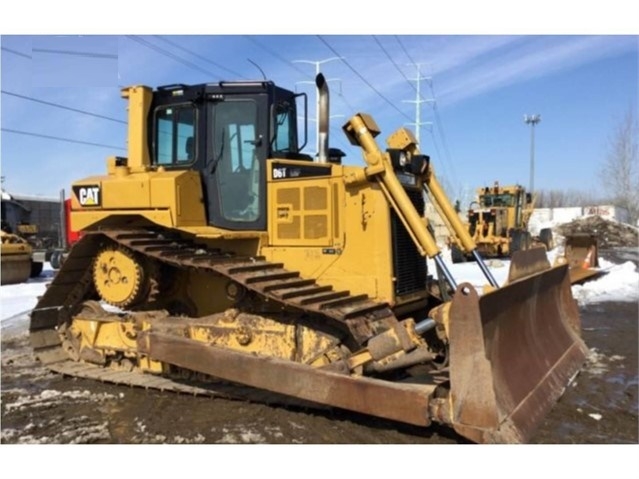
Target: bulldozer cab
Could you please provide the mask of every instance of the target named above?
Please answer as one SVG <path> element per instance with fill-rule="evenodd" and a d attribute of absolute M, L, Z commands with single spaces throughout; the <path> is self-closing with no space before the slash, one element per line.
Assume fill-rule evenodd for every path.
<path fill-rule="evenodd" d="M 515 206 L 515 198 L 513 194 L 509 193 L 505 193 L 501 194 L 485 194 L 480 197 L 480 202 L 483 207 L 511 207 Z"/>
<path fill-rule="evenodd" d="M 192 169 L 201 172 L 208 224 L 213 226 L 233 230 L 259 231 L 266 229 L 266 160 L 274 156 L 291 159 L 312 159 L 300 153 L 297 129 L 297 101 L 302 100 L 306 111 L 306 95 L 293 93 L 268 82 L 219 82 L 221 83 L 190 86 L 174 85 L 159 88 L 154 92 L 149 115 L 149 139 L 152 165 L 169 169 Z"/>

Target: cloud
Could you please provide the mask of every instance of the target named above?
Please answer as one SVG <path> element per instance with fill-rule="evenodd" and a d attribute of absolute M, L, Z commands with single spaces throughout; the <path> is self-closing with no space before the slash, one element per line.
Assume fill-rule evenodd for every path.
<path fill-rule="evenodd" d="M 342 37 L 327 37 L 327 41 L 344 57 L 352 69 L 343 67 L 331 66 L 331 71 L 341 72 L 344 94 L 350 104 L 386 110 L 392 113 L 392 109 L 381 95 L 400 105 L 403 100 L 414 99 L 417 71 L 412 62 L 421 63 L 421 77 L 431 77 L 436 85 L 437 100 L 440 106 L 448 106 L 503 87 L 546 76 L 637 49 L 636 37 L 624 36 L 415 36 L 377 37 L 386 52 L 373 42 L 371 36 L 355 36 L 342 43 Z M 432 98 L 433 93 L 422 83 L 422 99 Z M 351 70 L 356 70 L 372 84 L 377 92 L 369 87 Z"/>
<path fill-rule="evenodd" d="M 448 106 L 500 88 L 564 71 L 608 57 L 624 53 L 636 47 L 636 41 L 629 37 L 616 37 L 598 36 L 570 37 L 525 37 L 526 41 L 510 49 L 501 49 L 501 54 L 497 51 L 480 63 L 474 63 L 465 68 L 456 69 L 453 75 L 447 75 L 437 84 L 444 86 L 438 89 L 438 101 Z"/>

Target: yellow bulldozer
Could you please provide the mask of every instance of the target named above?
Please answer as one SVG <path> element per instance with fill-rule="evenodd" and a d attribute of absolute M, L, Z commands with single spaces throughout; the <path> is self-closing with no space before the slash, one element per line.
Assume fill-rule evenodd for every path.
<path fill-rule="evenodd" d="M 106 174 L 82 179 L 72 185 L 71 227 L 84 232 L 31 314 L 30 337 L 35 356 L 53 372 L 114 383 L 209 395 L 249 396 L 260 393 L 326 407 L 334 407 L 425 427 L 435 422 L 447 425 L 466 438 L 481 443 L 527 442 L 584 362 L 587 349 L 580 337 L 579 311 L 571 294 L 566 265 L 554 267 L 534 249 L 513 256 L 508 285 L 498 286 L 439 185 L 429 156 L 420 152 L 413 133 L 402 127 L 388 137 L 385 151 L 375 141 L 380 131 L 370 114 L 356 113 L 342 127 L 348 140 L 361 148 L 364 166 L 342 165 L 342 153 L 328 147 L 329 91 L 322 74 L 316 77 L 319 99 L 320 148 L 316 160 L 302 152 L 308 120 L 298 130 L 298 115 L 307 117 L 307 95 L 283 89 L 268 81 L 221 82 L 213 84 L 127 87 L 121 92 L 128 101 L 128 157 L 108 157 Z M 480 291 L 453 278 L 423 220 L 425 190 L 436 199 L 484 273 L 488 284 Z M 427 258 L 433 259 L 440 274 L 436 280 L 427 270 Z"/>

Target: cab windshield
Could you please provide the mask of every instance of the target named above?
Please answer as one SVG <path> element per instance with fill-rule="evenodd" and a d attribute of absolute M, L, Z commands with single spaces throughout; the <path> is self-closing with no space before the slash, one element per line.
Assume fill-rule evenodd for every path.
<path fill-rule="evenodd" d="M 481 202 L 482 207 L 511 207 L 515 206 L 515 200 L 514 195 L 510 194 L 500 194 L 496 195 L 485 195 L 481 197 Z"/>

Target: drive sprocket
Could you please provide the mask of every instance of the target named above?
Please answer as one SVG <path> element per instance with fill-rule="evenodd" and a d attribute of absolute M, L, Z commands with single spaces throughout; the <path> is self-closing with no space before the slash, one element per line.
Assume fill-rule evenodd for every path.
<path fill-rule="evenodd" d="M 133 306 L 146 298 L 150 286 L 149 275 L 144 266 L 130 250 L 116 246 L 107 246 L 98 253 L 94 261 L 93 272 L 94 285 L 102 300 L 112 305 L 122 308 Z"/>

